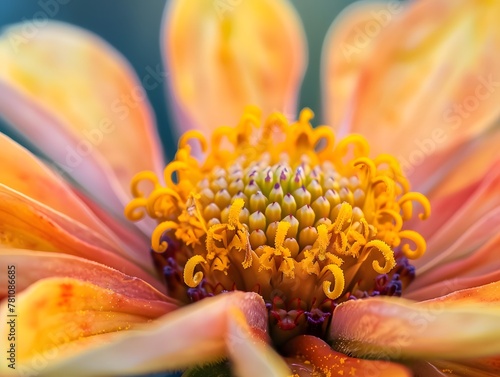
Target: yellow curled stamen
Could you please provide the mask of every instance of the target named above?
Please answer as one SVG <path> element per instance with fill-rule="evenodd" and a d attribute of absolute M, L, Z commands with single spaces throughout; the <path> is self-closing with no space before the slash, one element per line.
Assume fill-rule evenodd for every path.
<path fill-rule="evenodd" d="M 173 229 L 177 229 L 179 225 L 173 221 L 164 221 L 157 225 L 152 234 L 151 239 L 151 246 L 154 251 L 160 253 L 167 251 L 168 246 L 167 242 L 163 241 L 161 243 L 161 238 L 164 233 L 169 230 Z"/>
<path fill-rule="evenodd" d="M 389 245 L 382 241 L 378 240 L 372 240 L 365 245 L 365 248 L 369 248 L 372 247 L 378 249 L 381 253 L 386 262 L 383 268 L 377 260 L 373 261 L 372 266 L 375 271 L 380 274 L 384 274 L 389 272 L 396 264 L 394 257 L 393 252 Z"/>
<path fill-rule="evenodd" d="M 183 149 L 186 148 L 191 140 L 197 140 L 200 146 L 202 152 L 204 153 L 208 150 L 207 141 L 205 137 L 200 131 L 196 130 L 190 130 L 186 132 L 180 137 L 178 145 L 179 149 Z"/>
<path fill-rule="evenodd" d="M 172 177 L 173 173 L 182 171 L 183 170 L 189 170 L 189 167 L 185 162 L 181 161 L 174 161 L 170 163 L 169 163 L 164 170 L 164 177 L 167 187 L 174 188 L 178 185 L 177 184 L 173 182 Z"/>
<path fill-rule="evenodd" d="M 285 131 L 288 126 L 288 121 L 284 115 L 276 112 L 276 113 L 271 114 L 266 121 L 263 130 L 262 137 L 265 142 L 269 141 L 272 132 L 275 127 L 278 127 L 280 131 Z"/>
<path fill-rule="evenodd" d="M 352 218 L 352 207 L 349 203 L 345 202 L 340 205 L 342 206 L 341 207 L 339 213 L 335 221 L 332 225 L 333 232 L 336 233 L 340 233 L 343 229 L 345 225 L 351 222 Z"/>
<path fill-rule="evenodd" d="M 309 124 L 310 120 L 312 120 L 314 117 L 314 112 L 309 108 L 303 108 L 300 112 L 299 116 L 299 120 L 298 122 L 302 124 Z"/>
<path fill-rule="evenodd" d="M 275 241 L 275 248 L 277 251 L 281 249 L 282 249 L 287 233 L 291 225 L 289 222 L 281 221 L 278 223 L 278 227 L 276 232 Z"/>
<path fill-rule="evenodd" d="M 167 187 L 163 187 L 155 190 L 150 196 L 147 200 L 146 208 L 148 213 L 150 217 L 157 218 L 165 216 L 165 211 L 168 211 L 169 207 L 172 209 L 177 209 L 176 203 L 181 200 L 177 192 Z M 164 200 L 166 200 L 173 203 L 169 206 L 164 205 Z M 158 206 L 161 208 L 157 208 L 157 206 L 160 202 L 163 203 Z"/>
<path fill-rule="evenodd" d="M 325 260 L 325 258 L 326 250 L 329 244 L 330 240 L 330 236 L 328 233 L 328 229 L 326 225 L 322 224 L 317 227 L 318 237 L 316 243 L 317 241 L 318 247 L 318 259 L 321 261 Z"/>
<path fill-rule="evenodd" d="M 229 214 L 228 223 L 231 226 L 236 226 L 240 223 L 239 220 L 240 214 L 243 208 L 245 203 L 243 199 L 239 198 L 237 198 L 232 204 L 230 208 Z"/>
<path fill-rule="evenodd" d="M 221 150 L 221 144 L 223 139 L 228 140 L 230 144 L 235 145 L 234 139 L 233 141 L 235 132 L 233 128 L 228 126 L 224 126 L 218 128 L 213 132 L 211 142 L 212 151 L 216 154 L 220 154 Z"/>
<path fill-rule="evenodd" d="M 389 198 L 393 198 L 395 195 L 395 184 L 393 180 L 386 176 L 376 176 L 372 181 L 372 186 L 375 186 L 380 183 L 384 183 L 386 187 L 387 195 Z"/>
<path fill-rule="evenodd" d="M 403 224 L 403 220 L 401 216 L 398 212 L 388 209 L 384 209 L 386 210 L 382 210 L 378 211 L 378 215 L 386 215 L 390 217 L 394 222 L 392 230 L 396 232 L 397 232 L 402 228 Z"/>
<path fill-rule="evenodd" d="M 416 245 L 416 249 L 411 249 L 408 244 L 404 244 L 401 249 L 405 256 L 411 259 L 417 259 L 421 257 L 425 253 L 426 249 L 426 243 L 424 239 L 418 232 L 409 230 L 399 231 L 399 237 L 410 240 Z"/>
<path fill-rule="evenodd" d="M 203 273 L 200 271 L 194 273 L 195 268 L 200 264 L 208 263 L 201 255 L 195 255 L 188 260 L 184 268 L 183 277 L 184 281 L 189 287 L 194 288 L 199 285 L 203 278 Z"/>
<path fill-rule="evenodd" d="M 369 147 L 368 143 L 365 138 L 360 135 L 355 134 L 351 134 L 346 137 L 339 142 L 333 152 L 332 157 L 333 161 L 340 173 L 346 173 L 350 165 L 342 160 L 348 155 L 349 151 L 349 147 L 353 147 L 353 158 L 367 157 L 369 153 Z"/>
<path fill-rule="evenodd" d="M 344 290 L 345 286 L 345 280 L 343 271 L 338 265 L 334 264 L 329 264 L 322 269 L 321 275 L 323 275 L 328 271 L 333 275 L 334 281 L 334 288 L 332 292 L 331 288 L 332 282 L 330 281 L 323 281 L 322 285 L 324 294 L 330 299 L 334 300 L 341 296 Z"/>
<path fill-rule="evenodd" d="M 159 187 L 159 182 L 158 178 L 154 172 L 150 171 L 143 171 L 139 173 L 138 173 L 132 178 L 131 185 L 131 189 L 132 195 L 136 198 L 143 197 L 144 193 L 138 189 L 138 185 L 142 182 L 144 181 L 148 181 L 152 183 L 153 184 L 153 188 L 155 188 Z"/>
<path fill-rule="evenodd" d="M 368 179 L 370 179 L 376 176 L 376 173 L 377 169 L 375 163 L 370 158 L 364 157 L 360 157 L 355 160 L 354 159 L 353 165 L 356 167 L 364 167 L 367 169 L 367 173 Z"/>
<path fill-rule="evenodd" d="M 412 206 L 407 203 L 414 201 L 420 204 L 423 208 L 424 212 L 419 215 L 419 219 L 423 220 L 427 219 L 431 213 L 431 209 L 429 201 L 423 194 L 416 192 L 410 192 L 403 195 L 400 199 L 398 203 L 402 207 L 403 211 L 403 216 L 405 220 L 412 218 Z"/>
<path fill-rule="evenodd" d="M 314 138 L 313 145 L 315 146 L 316 152 L 320 160 L 325 160 L 331 152 L 332 149 L 335 143 L 335 135 L 333 131 L 330 127 L 326 126 L 319 126 L 313 130 L 313 134 Z M 316 149 L 320 143 L 325 143 L 321 147 L 321 149 Z"/>
<path fill-rule="evenodd" d="M 392 178 L 402 186 L 403 192 L 408 192 L 410 188 L 409 182 L 404 175 L 398 161 L 394 156 L 387 154 L 379 154 L 374 160 L 375 165 L 379 168 L 383 165 L 387 165 L 390 172 L 392 172 Z"/>
<path fill-rule="evenodd" d="M 125 206 L 124 214 L 127 219 L 131 221 L 136 221 L 140 220 L 145 216 L 146 212 L 145 208 L 147 205 L 147 198 L 138 197 L 140 198 L 135 198 Z"/>

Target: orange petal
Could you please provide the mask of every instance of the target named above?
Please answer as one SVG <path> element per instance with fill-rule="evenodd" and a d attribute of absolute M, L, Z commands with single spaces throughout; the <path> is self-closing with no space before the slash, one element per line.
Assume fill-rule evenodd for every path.
<path fill-rule="evenodd" d="M 139 329 L 120 333 L 99 336 L 101 344 L 84 349 L 73 357 L 58 360 L 44 370 L 47 375 L 98 376 L 118 376 L 136 374 L 142 374 L 179 369 L 220 359 L 228 354 L 228 340 L 238 336 L 231 324 L 235 309 L 244 315 L 251 333 L 262 334 L 267 330 L 267 311 L 259 295 L 251 293 L 233 292 L 209 298 L 167 314 L 156 321 Z M 234 361 L 238 363 L 246 355 L 241 355 Z M 287 374 L 277 373 L 269 375 L 285 376 Z M 237 369 L 245 366 L 238 364 Z"/>
<path fill-rule="evenodd" d="M 26 34 L 26 25 L 20 24 L 5 30 L 0 39 L 0 59 L 2 63 L 0 70 L 0 113 L 19 131 L 88 190 L 99 196 L 102 202 L 121 215 L 123 204 L 128 201 L 129 186 L 132 176 L 142 170 L 154 170 L 159 172 L 163 167 L 162 154 L 154 124 L 153 115 L 141 82 L 123 56 L 99 37 L 69 24 L 50 22 L 33 34 Z M 156 78 L 149 67 L 142 80 L 144 84 L 153 82 Z"/>
<path fill-rule="evenodd" d="M 48 168 L 37 158 L 27 150 L 16 143 L 5 135 L 0 134 L 0 164 L 2 168 L 0 172 L 0 183 L 5 185 L 69 217 L 78 221 L 109 240 L 109 245 L 114 251 L 122 250 L 130 254 L 143 259 L 149 258 L 149 250 L 148 241 L 134 229 L 129 228 L 122 230 L 123 225 L 115 218 L 108 215 L 103 221 L 96 214 L 95 204 L 87 206 L 63 180 Z"/>
<path fill-rule="evenodd" d="M 99 335 L 130 329 L 159 317 L 177 307 L 162 301 L 151 300 L 151 297 L 129 296 L 126 288 L 119 292 L 84 281 L 68 278 L 51 278 L 38 281 L 21 293 L 16 294 L 15 303 L 10 303 L 5 299 L 0 306 L 0 313 L 5 320 L 0 325 L 0 334 L 6 340 L 12 326 L 16 331 L 14 341 L 16 352 L 16 370 L 35 371 L 45 374 L 45 370 L 39 370 L 40 357 L 46 365 L 100 342 Z M 3 341 L 0 345 L 4 356 L 11 344 Z M 0 370 L 4 373 L 9 369 L 3 361 Z M 16 269 L 16 274 L 21 275 L 24 271 Z"/>
<path fill-rule="evenodd" d="M 366 299 L 346 302 L 337 307 L 334 313 L 331 326 L 331 338 L 335 349 L 360 357 L 400 359 L 419 359 L 436 360 L 440 359 L 457 360 L 491 356 L 500 354 L 500 282 L 496 282 L 488 285 L 456 292 L 450 295 L 420 303 L 394 297 Z"/>
<path fill-rule="evenodd" d="M 307 55 L 305 38 L 298 15 L 287 0 L 263 0 L 241 1 L 202 0 L 194 3 L 188 0 L 174 0 L 169 5 L 165 14 L 163 35 L 164 41 L 165 63 L 168 69 L 173 100 L 180 120 L 178 124 L 184 128 L 194 127 L 203 130 L 209 135 L 216 126 L 237 124 L 246 105 L 258 105 L 265 115 L 275 111 L 283 112 L 295 119 L 298 89 L 306 66 Z"/>
<path fill-rule="evenodd" d="M 152 269 L 150 259 L 136 261 L 132 262 L 117 254 L 109 245 L 109 241 L 87 227 L 35 201 L 0 184 L 0 245 L 17 248 L 64 253 L 86 258 L 114 268 L 129 275 L 142 278 L 158 287 L 158 283 L 153 277 L 138 266 Z"/>
<path fill-rule="evenodd" d="M 383 29 L 396 17 L 403 11 L 403 6 L 400 2 L 378 1 L 360 1 L 352 4 L 341 12 L 330 27 L 325 40 L 322 53 L 322 75 L 323 107 L 324 115 L 330 125 L 336 128 L 340 127 L 352 108 L 352 101 L 363 66 L 370 63 L 368 59 Z"/>
<path fill-rule="evenodd" d="M 434 365 L 445 372 L 444 377 L 475 377 L 496 376 L 500 375 L 500 356 L 495 357 L 485 358 L 454 362 L 445 361 L 433 362 Z"/>
<path fill-rule="evenodd" d="M 233 308 L 228 316 L 228 335 L 226 341 L 229 356 L 234 366 L 234 371 L 236 375 L 244 377 L 265 376 L 273 377 L 284 376 L 290 376 L 290 371 L 283 359 L 267 344 L 261 340 L 266 339 L 264 334 L 260 334 L 249 327 L 246 317 L 241 310 Z M 262 322 L 260 330 L 264 329 L 268 326 Z"/>
<path fill-rule="evenodd" d="M 144 281 L 136 277 L 130 276 L 104 265 L 85 259 L 69 255 L 58 253 L 33 251 L 18 249 L 0 249 L 0 267 L 3 271 L 7 271 L 9 266 L 15 266 L 16 272 L 16 291 L 19 293 L 39 280 L 52 277 L 68 277 L 91 283 L 112 290 L 117 293 L 123 294 L 133 298 L 139 298 L 154 301 L 164 301 L 167 306 L 179 306 L 179 303 L 163 294 Z M 7 296 L 8 275 L 3 273 L 0 277 L 0 300 Z"/>
<path fill-rule="evenodd" d="M 403 15 L 392 22 L 383 30 L 367 61 L 358 83 L 351 117 L 347 121 L 351 126 L 351 131 L 362 134 L 369 139 L 374 153 L 389 152 L 397 155 L 403 162 L 420 160 L 446 146 L 458 143 L 492 126 L 500 113 L 500 109 L 497 105 L 500 100 L 500 54 L 496 48 L 500 43 L 500 27 L 496 15 L 500 13 L 500 3 L 496 1 L 454 0 L 425 0 L 411 3 Z"/>
<path fill-rule="evenodd" d="M 313 336 L 303 335 L 295 338 L 285 345 L 285 354 L 289 356 L 288 361 L 292 367 L 292 371 L 300 376 L 362 376 L 375 376 L 410 377 L 411 373 L 406 367 L 386 361 L 366 360 L 350 357 L 346 355 L 335 351 L 326 343 L 322 340 Z M 300 370 L 304 370 L 305 374 L 300 374 Z M 304 369 L 311 368 L 310 372 Z"/>

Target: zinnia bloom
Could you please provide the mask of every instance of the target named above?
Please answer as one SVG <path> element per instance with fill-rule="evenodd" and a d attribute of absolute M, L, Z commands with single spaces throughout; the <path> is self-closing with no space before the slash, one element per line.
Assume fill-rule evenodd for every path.
<path fill-rule="evenodd" d="M 486 376 L 500 373 L 499 165 L 496 150 L 500 135 L 497 129 L 500 71 L 498 2 L 429 0 L 400 5 L 392 3 L 362 3 L 345 11 L 331 27 L 324 46 L 322 77 L 326 126 L 312 127 L 313 112 L 304 108 L 293 122 L 297 92 L 305 65 L 305 41 L 297 15 L 286 1 L 221 2 L 174 0 L 165 11 L 164 38 L 165 63 L 179 127 L 184 130 L 175 159 L 165 165 L 144 90 L 154 77 L 137 78 L 119 53 L 97 37 L 67 24 L 50 23 L 33 35 L 25 35 L 22 24 L 6 30 L 0 42 L 0 112 L 49 164 L 5 136 L 0 134 L 1 325 L 2 375 L 120 375 L 182 370 L 210 363 L 199 372 L 191 368 L 187 373 L 227 372 L 227 358 L 234 372 L 243 376 L 331 376 L 335 375 L 440 376 Z"/>

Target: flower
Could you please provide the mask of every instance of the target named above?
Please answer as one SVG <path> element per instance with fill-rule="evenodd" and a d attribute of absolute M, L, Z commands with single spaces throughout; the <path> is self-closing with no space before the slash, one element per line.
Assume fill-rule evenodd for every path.
<path fill-rule="evenodd" d="M 293 115 L 296 93 L 304 66 L 304 40 L 297 16 L 285 1 L 224 2 L 176 0 L 168 7 L 164 26 L 166 62 L 179 123 L 190 130 L 181 137 L 176 159 L 163 169 L 151 114 L 138 80 L 121 57 L 100 39 L 70 25 L 51 23 L 27 39 L 20 25 L 7 31 L 0 41 L 0 113 L 73 180 L 68 184 L 24 148 L 2 135 L 0 186 L 1 282 L 2 352 L 11 358 L 1 371 L 4 375 L 30 374 L 115 375 L 179 369 L 229 357 L 238 375 L 349 375 L 481 375 L 498 373 L 499 333 L 498 191 L 499 167 L 495 152 L 500 133 L 496 130 L 498 87 L 498 1 L 422 1 L 406 5 L 363 3 L 346 11 L 330 29 L 323 58 L 325 120 L 339 130 L 336 136 L 359 131 L 365 138 L 350 135 L 336 142 L 329 127 L 310 128 L 311 112 L 304 109 L 294 125 L 276 110 Z M 127 217 L 137 220 L 141 209 L 160 222 L 152 233 L 153 257 L 169 288 L 167 296 L 142 235 L 120 216 L 125 206 Z M 409 192 L 404 170 L 415 190 L 427 193 L 434 213 L 425 223 L 412 219 L 412 201 L 420 202 L 425 218 L 429 211 L 425 196 Z M 216 294 L 233 288 L 254 290 L 256 280 L 261 292 Z M 260 129 L 256 110 L 247 106 L 255 103 L 268 119 Z M 153 190 L 139 192 L 141 181 L 153 182 Z M 155 226 L 143 219 L 138 226 L 149 233 Z M 242 112 L 244 116 L 236 129 L 216 126 L 235 123 Z M 208 144 L 198 129 L 213 136 Z M 306 300 L 304 308 L 288 297 Z M 132 180 L 133 200 L 126 194 Z M 296 178 L 308 186 L 293 187 Z M 258 175 L 253 182 L 239 177 Z M 187 299 L 198 302 L 179 308 Z M 276 351 L 268 344 L 270 334 Z"/>
<path fill-rule="evenodd" d="M 196 131 L 187 132 L 181 137 L 176 158 L 166 166 L 164 173 L 165 185 L 150 171 L 139 173 L 132 181 L 133 199 L 124 211 L 129 219 L 137 220 L 147 215 L 157 220 L 151 241 L 160 273 L 164 273 L 169 295 L 187 303 L 232 290 L 258 292 L 268 305 L 270 334 L 276 346 L 300 334 L 313 333 L 325 339 L 334 307 L 350 299 L 381 295 L 397 295 L 414 279 L 414 270 L 407 260 L 420 258 L 425 252 L 425 241 L 417 232 L 401 227 L 412 217 L 414 200 L 423 207 L 422 220 L 430 215 L 430 205 L 423 195 L 408 191 L 408 185 L 395 158 L 384 154 L 373 160 L 368 157 L 369 145 L 360 135 L 352 135 L 336 143 L 334 132 L 328 127 L 313 128 L 309 122 L 313 114 L 309 109 L 303 109 L 296 123 L 290 125 L 281 113 L 272 114 L 261 129 L 255 109 L 248 109 L 236 129 L 221 127 L 213 131 L 211 143 Z M 199 142 L 205 155 L 200 162 L 191 155 L 190 138 Z M 154 185 L 147 197 L 137 189 L 143 181 Z"/>

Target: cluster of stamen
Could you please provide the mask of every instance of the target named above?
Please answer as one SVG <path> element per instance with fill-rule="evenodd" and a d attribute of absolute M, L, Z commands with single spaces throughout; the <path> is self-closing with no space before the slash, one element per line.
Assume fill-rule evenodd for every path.
<path fill-rule="evenodd" d="M 307 332 L 321 335 L 327 328 L 334 306 L 345 300 L 383 294 L 398 295 L 415 274 L 407 260 L 423 255 L 426 243 L 417 232 L 403 229 L 404 222 L 412 218 L 413 202 L 421 203 L 424 211 L 419 217 L 426 218 L 430 211 L 428 201 L 423 195 L 411 192 L 398 164 L 392 156 L 382 155 L 371 160 L 367 142 L 359 135 L 351 135 L 336 144 L 333 131 L 325 126 L 313 128 L 309 122 L 313 115 L 309 109 L 302 110 L 298 121 L 290 126 L 281 113 L 270 116 L 261 128 L 256 109 L 249 109 L 236 128 L 220 127 L 213 133 L 210 145 L 198 131 L 189 131 L 181 138 L 176 159 L 165 167 L 163 182 L 151 172 L 140 172 L 132 182 L 133 201 L 126 208 L 127 218 L 137 221 L 146 214 L 159 222 L 152 235 L 152 248 L 156 262 L 164 274 L 170 294 L 181 300 L 194 301 L 228 290 L 254 291 L 262 295 L 268 305 L 272 330 L 276 339 Z M 204 155 L 199 160 L 191 154 L 193 140 L 198 142 Z M 154 187 L 147 196 L 138 190 L 138 185 L 146 180 Z"/>

